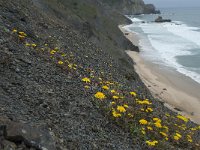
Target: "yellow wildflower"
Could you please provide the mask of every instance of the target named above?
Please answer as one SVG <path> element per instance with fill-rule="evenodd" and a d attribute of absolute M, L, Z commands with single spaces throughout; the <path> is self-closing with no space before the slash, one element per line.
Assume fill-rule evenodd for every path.
<path fill-rule="evenodd" d="M 107 97 L 103 94 L 105 93 L 99 92 L 97 92 L 94 96 L 99 99 L 105 99 Z"/>
<path fill-rule="evenodd" d="M 153 121 L 160 122 L 162 121 L 158 118 L 153 118 Z"/>
<path fill-rule="evenodd" d="M 137 94 L 136 93 L 132 91 L 131 93 L 130 91 L 130 95 L 134 96 L 134 98 Z"/>
<path fill-rule="evenodd" d="M 111 90 L 111 93 L 116 93 L 116 91 L 115 90 Z"/>
<path fill-rule="evenodd" d="M 139 123 L 145 125 L 149 122 L 148 121 L 144 119 L 141 119 L 140 121 L 139 119 Z"/>
<path fill-rule="evenodd" d="M 50 53 L 51 54 L 53 55 L 57 52 L 55 50 L 51 50 Z"/>
<path fill-rule="evenodd" d="M 179 140 L 180 138 L 179 137 L 175 135 L 174 138 L 175 140 Z"/>
<path fill-rule="evenodd" d="M 62 61 L 58 61 L 58 64 L 62 65 L 64 62 Z"/>
<path fill-rule="evenodd" d="M 84 86 L 84 88 L 89 89 L 89 86 L 85 85 L 87 86 Z"/>
<path fill-rule="evenodd" d="M 114 96 L 111 98 L 115 99 L 119 99 L 119 97 L 118 96 Z"/>
<path fill-rule="evenodd" d="M 188 122 L 188 118 L 185 117 L 180 115 L 177 115 L 177 119 L 178 118 L 184 121 L 184 122 Z"/>
<path fill-rule="evenodd" d="M 175 134 L 180 138 L 183 137 L 178 133 Z"/>
<path fill-rule="evenodd" d="M 153 128 L 149 126 L 146 128 L 151 131 L 153 130 Z"/>
<path fill-rule="evenodd" d="M 24 44 L 27 46 L 30 46 L 30 44 L 28 43 Z"/>
<path fill-rule="evenodd" d="M 112 105 L 117 104 L 115 102 L 111 102 Z"/>
<path fill-rule="evenodd" d="M 26 36 L 18 35 L 20 39 L 24 39 L 25 37 Z"/>
<path fill-rule="evenodd" d="M 90 83 L 91 82 L 89 78 L 86 77 L 82 79 L 83 82 Z"/>
<path fill-rule="evenodd" d="M 146 112 L 152 112 L 154 110 L 152 108 L 148 107 L 146 110 Z"/>
<path fill-rule="evenodd" d="M 176 140 L 179 140 L 182 136 L 178 133 L 177 132 L 174 136 L 175 141 Z"/>
<path fill-rule="evenodd" d="M 31 46 L 34 47 L 38 46 L 37 45 L 33 43 Z"/>
<path fill-rule="evenodd" d="M 127 111 L 126 110 L 123 106 L 122 106 L 117 106 L 117 110 L 122 113 Z"/>
<path fill-rule="evenodd" d="M 102 86 L 102 89 L 107 90 L 110 88 L 107 86 Z"/>
<path fill-rule="evenodd" d="M 69 64 L 68 66 L 69 68 L 73 68 L 73 64 Z"/>
<path fill-rule="evenodd" d="M 190 130 L 194 131 L 198 130 L 195 128 L 190 128 Z"/>
<path fill-rule="evenodd" d="M 122 105 L 126 108 L 128 108 L 128 105 L 126 104 Z"/>
<path fill-rule="evenodd" d="M 113 110 L 112 113 L 113 116 L 117 118 L 122 116 L 120 115 L 122 114 L 115 112 L 117 111 Z"/>
<path fill-rule="evenodd" d="M 49 45 L 45 43 L 45 46 L 47 46 Z"/>
<path fill-rule="evenodd" d="M 187 135 L 187 139 L 189 142 L 193 142 L 191 135 Z"/>
<path fill-rule="evenodd" d="M 12 32 L 15 33 L 18 31 L 15 29 L 14 28 Z"/>
<path fill-rule="evenodd" d="M 19 32 L 20 35 L 25 37 L 26 36 L 28 35 L 24 32 Z"/>
<path fill-rule="evenodd" d="M 162 126 L 160 122 L 157 122 L 153 124 L 158 128 L 161 128 Z"/>
<path fill-rule="evenodd" d="M 137 103 L 143 105 L 144 104 L 149 105 L 153 104 L 151 103 L 147 100 L 139 101 L 141 100 L 137 101 Z"/>
<path fill-rule="evenodd" d="M 150 146 L 154 146 L 159 143 L 157 142 L 159 141 L 153 140 L 155 141 L 148 141 L 150 140 L 146 141 L 146 143 Z"/>
<path fill-rule="evenodd" d="M 160 134 L 166 137 L 168 136 L 166 133 L 162 132 L 160 132 Z"/>

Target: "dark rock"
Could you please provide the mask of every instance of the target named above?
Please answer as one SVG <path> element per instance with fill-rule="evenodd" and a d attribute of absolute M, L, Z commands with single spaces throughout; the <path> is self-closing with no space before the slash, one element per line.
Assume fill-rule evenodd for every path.
<path fill-rule="evenodd" d="M 125 45 L 125 49 L 128 50 L 139 52 L 139 47 L 134 45 L 133 44 L 133 43 L 128 40 L 124 42 L 126 43 L 123 45 Z"/>
<path fill-rule="evenodd" d="M 159 17 L 155 19 L 155 22 L 160 23 L 167 22 L 171 22 L 171 20 L 169 19 L 164 19 L 160 16 L 157 16 Z"/>
<path fill-rule="evenodd" d="M 160 14 L 160 11 L 158 10 L 156 10 L 155 6 L 152 4 L 146 4 L 144 7 L 144 13 L 147 14 Z"/>
<path fill-rule="evenodd" d="M 180 109 L 175 107 L 174 109 L 177 111 L 183 111 Z"/>
<path fill-rule="evenodd" d="M 3 139 L 5 139 L 3 143 L 4 147 L 16 147 L 15 143 L 24 143 L 24 146 L 29 147 L 35 148 L 39 150 L 47 149 L 48 150 L 55 150 L 55 145 L 53 140 L 50 134 L 47 129 L 43 126 L 39 125 L 34 125 L 21 123 L 17 122 L 9 121 L 8 119 L 0 118 L 0 124 L 2 124 L 0 127 L 0 134 L 1 132 L 0 138 L 3 134 Z"/>
<path fill-rule="evenodd" d="M 18 146 L 14 143 L 7 140 L 3 140 L 2 144 L 2 148 L 5 150 L 15 150 L 17 147 Z"/>
<path fill-rule="evenodd" d="M 125 33 L 125 35 L 129 35 L 129 33 Z"/>

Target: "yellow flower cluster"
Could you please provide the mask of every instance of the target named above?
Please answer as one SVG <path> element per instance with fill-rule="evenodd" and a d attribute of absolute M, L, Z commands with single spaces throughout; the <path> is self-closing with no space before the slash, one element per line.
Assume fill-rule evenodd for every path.
<path fill-rule="evenodd" d="M 23 40 L 27 35 L 25 32 L 18 32 L 18 35 L 19 39 Z M 13 29 L 13 33 L 16 33 L 18 31 L 15 29 Z"/>
<path fill-rule="evenodd" d="M 152 104 L 151 101 L 150 103 L 148 99 L 144 100 L 139 100 L 135 101 L 139 104 L 144 105 L 151 105 Z"/>
<path fill-rule="evenodd" d="M 111 90 L 111 93 L 116 93 L 116 91 L 115 90 Z"/>
<path fill-rule="evenodd" d="M 51 54 L 53 55 L 57 52 L 55 50 L 51 50 L 50 53 Z"/>
<path fill-rule="evenodd" d="M 79 64 L 78 67 L 74 62 L 73 57 L 75 57 L 72 52 L 70 55 L 64 53 L 57 48 L 50 49 L 50 47 L 48 48 L 48 44 L 44 44 L 46 47 L 39 48 L 35 43 L 31 44 L 32 43 L 27 43 L 28 41 L 23 39 L 28 35 L 24 32 L 19 32 L 15 29 L 13 29 L 12 33 L 16 33 L 19 39 L 23 42 L 25 46 L 34 48 L 37 47 L 37 50 L 41 50 L 43 51 L 47 49 L 48 57 L 50 52 L 50 57 L 54 59 L 57 64 L 61 65 L 65 65 L 69 71 L 72 71 L 68 69 L 78 69 L 79 67 L 88 72 L 89 72 L 88 76 L 81 79 L 84 83 L 90 83 L 92 84 L 85 84 L 84 89 L 93 89 L 95 84 L 95 88 L 101 88 L 112 100 L 109 105 L 109 113 L 111 110 L 111 115 L 116 118 L 123 117 L 121 121 L 124 121 L 124 125 L 129 122 L 129 120 L 137 119 L 140 115 L 141 118 L 148 114 L 144 112 L 153 112 L 153 105 L 151 108 L 152 102 L 147 99 L 136 99 L 137 93 L 133 91 L 129 91 L 125 93 L 125 91 L 120 87 L 124 87 L 110 78 L 108 79 L 112 81 L 103 81 L 107 78 L 103 76 L 105 73 L 101 71 L 101 78 L 97 76 L 98 72 L 96 72 L 91 68 L 85 68 Z M 148 121 L 145 119 L 140 119 L 137 124 L 142 124 L 140 130 L 145 140 L 151 138 L 155 139 L 162 138 L 161 142 L 163 142 L 169 138 L 170 140 L 169 142 L 174 142 L 170 139 L 174 139 L 176 141 L 180 140 L 187 141 L 190 143 L 194 140 L 194 144 L 197 140 L 195 138 L 194 134 L 196 130 L 200 129 L 200 126 L 196 127 L 192 126 L 188 127 L 186 123 L 190 120 L 185 117 L 180 115 L 174 116 L 167 113 L 163 116 L 163 120 L 156 118 L 152 118 L 153 114 L 149 113 L 148 116 Z M 94 92 L 94 97 L 101 100 L 105 99 L 106 95 L 102 92 L 98 92 L 95 94 Z M 158 144 L 158 141 L 154 140 L 146 140 L 146 144 L 150 146 L 154 146 Z M 133 97 L 131 101 L 125 101 L 128 97 L 129 99 L 131 95 Z M 149 121 L 151 117 L 154 121 Z M 176 142 L 176 144 L 180 144 L 182 142 Z M 170 119 L 172 119 L 172 123 L 170 123 Z M 141 105 L 136 105 L 135 102 Z M 69 57 L 69 60 L 65 59 Z M 93 84 L 91 81 L 95 81 Z M 170 126 L 170 130 L 168 127 L 166 126 Z M 182 135 L 182 131 L 185 130 Z M 176 134 L 170 134 L 174 132 Z M 108 75 L 111 77 L 111 74 Z M 76 73 L 80 73 L 73 71 Z M 122 93 L 118 92 L 122 91 Z M 138 110 L 144 111 L 142 112 Z M 184 125 L 183 123 L 184 120 Z"/>
<path fill-rule="evenodd" d="M 119 97 L 118 96 L 114 96 L 111 98 L 115 99 L 119 99 Z"/>
<path fill-rule="evenodd" d="M 117 110 L 122 113 L 126 112 L 126 108 L 125 110 L 124 106 L 117 106 Z"/>
<path fill-rule="evenodd" d="M 154 122 L 155 121 L 154 125 L 158 128 L 162 128 L 161 121 L 159 118 L 153 118 Z"/>
<path fill-rule="evenodd" d="M 153 130 L 153 128 L 149 126 L 146 128 L 151 131 Z"/>
<path fill-rule="evenodd" d="M 34 43 L 30 45 L 33 47 L 35 47 L 38 46 Z"/>
<path fill-rule="evenodd" d="M 109 87 L 107 86 L 102 86 L 102 89 L 107 90 L 109 90 Z"/>
<path fill-rule="evenodd" d="M 154 146 L 159 143 L 157 142 L 159 141 L 153 140 L 155 141 L 148 141 L 150 140 L 146 141 L 146 143 L 150 146 Z"/>
<path fill-rule="evenodd" d="M 18 31 L 15 29 L 14 28 L 12 32 L 15 33 Z"/>
<path fill-rule="evenodd" d="M 58 64 L 61 65 L 65 62 L 62 61 L 58 61 Z"/>
<path fill-rule="evenodd" d="M 164 132 L 160 132 L 160 134 L 166 137 L 169 136 Z"/>
<path fill-rule="evenodd" d="M 89 78 L 86 77 L 81 80 L 86 83 L 90 83 L 91 82 Z"/>
<path fill-rule="evenodd" d="M 121 117 L 121 114 L 115 111 L 115 109 L 112 110 L 112 115 L 116 118 Z"/>
<path fill-rule="evenodd" d="M 187 139 L 189 142 L 193 142 L 191 135 L 187 135 Z"/>
<path fill-rule="evenodd" d="M 184 122 L 188 122 L 189 121 L 188 118 L 185 117 L 180 115 L 177 115 L 177 119 L 178 118 L 184 121 Z"/>
<path fill-rule="evenodd" d="M 130 95 L 134 96 L 135 98 L 137 94 L 134 92 L 130 92 Z"/>
<path fill-rule="evenodd" d="M 146 109 L 146 112 L 153 112 L 153 109 L 149 107 Z"/>
<path fill-rule="evenodd" d="M 148 121 L 144 119 L 140 119 L 142 120 L 139 120 L 139 123 L 143 125 L 145 125 L 149 122 Z"/>
<path fill-rule="evenodd" d="M 101 92 L 97 92 L 94 96 L 98 99 L 105 99 L 106 98 L 105 94 Z"/>
<path fill-rule="evenodd" d="M 182 136 L 178 133 L 175 133 L 174 138 L 175 140 L 179 140 Z"/>

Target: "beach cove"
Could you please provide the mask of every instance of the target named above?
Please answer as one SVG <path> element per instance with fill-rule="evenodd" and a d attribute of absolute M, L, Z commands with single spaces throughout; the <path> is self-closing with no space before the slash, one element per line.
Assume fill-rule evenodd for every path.
<path fill-rule="evenodd" d="M 127 49 L 127 54 L 132 58 L 135 63 L 134 67 L 136 71 L 144 83 L 148 88 L 151 92 L 154 97 L 159 99 L 159 100 L 163 101 L 165 106 L 172 110 L 189 118 L 194 122 L 200 124 L 200 94 L 199 92 L 200 86 L 199 84 L 188 77 L 185 76 L 168 67 L 164 67 L 158 64 L 155 64 L 144 58 L 140 53 L 128 50 Z M 124 27 L 125 26 L 119 26 L 119 27 L 124 34 L 134 45 L 139 46 L 139 39 L 135 33 L 127 31 Z"/>

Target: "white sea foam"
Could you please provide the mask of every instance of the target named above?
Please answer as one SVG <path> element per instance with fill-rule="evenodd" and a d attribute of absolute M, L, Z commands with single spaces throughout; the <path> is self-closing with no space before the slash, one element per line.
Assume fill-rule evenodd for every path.
<path fill-rule="evenodd" d="M 193 42 L 198 45 L 200 46 L 200 32 L 196 31 L 200 29 L 200 28 L 196 27 L 190 27 L 185 24 L 175 25 L 177 24 L 170 24 L 168 23 L 163 26 L 166 27 L 168 31 L 172 32 L 172 33 L 181 37 L 188 40 L 189 41 Z"/>
<path fill-rule="evenodd" d="M 143 20 L 136 18 L 130 18 L 132 22 L 142 22 Z"/>
<path fill-rule="evenodd" d="M 197 82 L 200 83 L 200 74 L 198 74 L 199 69 L 196 73 L 195 68 L 188 68 L 184 66 L 177 62 L 177 56 L 189 55 L 193 55 L 193 50 L 195 49 L 199 49 L 200 51 L 200 32 L 198 32 L 199 28 L 195 27 L 190 27 L 185 24 L 181 22 L 163 23 L 142 23 L 141 24 L 142 20 L 135 18 L 130 19 L 135 23 L 126 27 L 127 30 L 132 31 L 137 28 L 141 28 L 143 32 L 139 34 L 140 40 L 139 44 L 144 56 L 148 57 L 148 58 L 157 63 L 160 63 L 165 65 L 171 67 L 175 68 L 177 71 L 191 78 Z"/>

